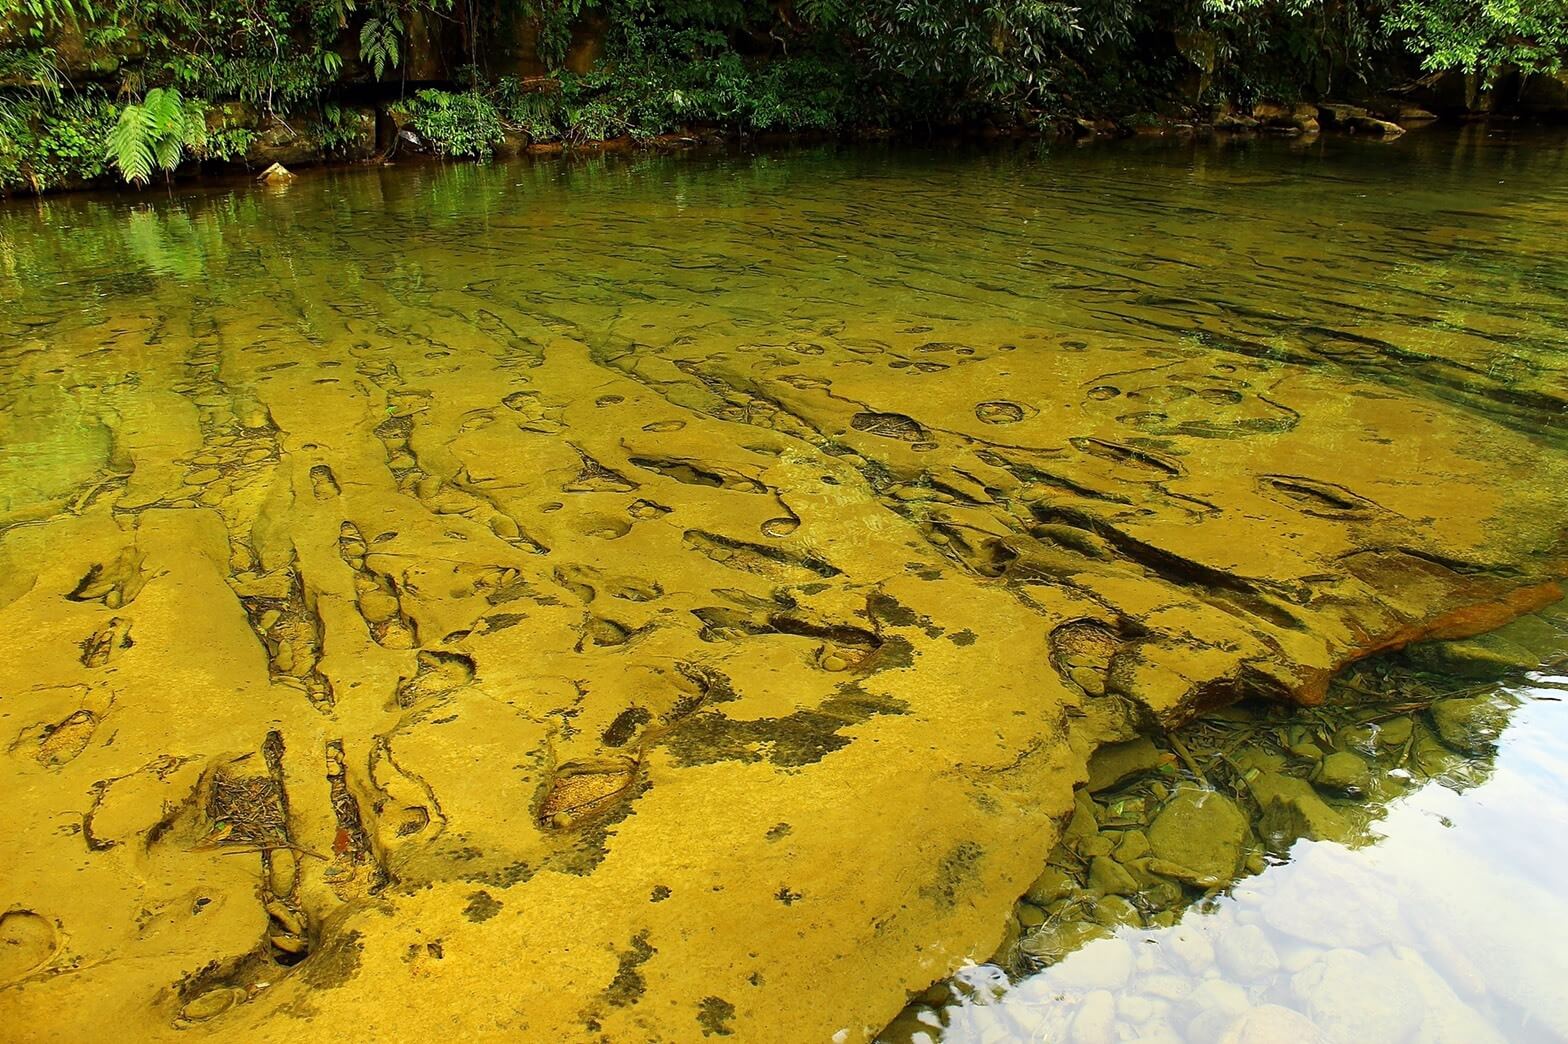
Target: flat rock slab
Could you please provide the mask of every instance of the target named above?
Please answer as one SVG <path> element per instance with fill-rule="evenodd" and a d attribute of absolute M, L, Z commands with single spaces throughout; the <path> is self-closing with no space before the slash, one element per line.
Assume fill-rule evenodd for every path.
<path fill-rule="evenodd" d="M 579 308 L 604 310 L 594 338 L 580 337 L 508 280 L 430 266 L 426 283 L 378 275 L 339 299 L 301 291 L 282 262 L 261 258 L 266 292 L 220 302 L 173 297 L 6 355 L 0 391 L 8 449 L 0 539 L 0 623 L 17 653 L 0 661 L 11 827 L 0 840 L 1 1022 L 27 1039 L 413 1037 L 796 1041 L 869 1038 L 921 987 L 994 951 L 1014 900 L 1037 878 L 1096 746 L 1251 693 L 1312 703 L 1343 663 L 1420 638 L 1476 634 L 1560 596 L 1568 460 L 1465 406 L 1314 366 L 1180 347 L 1059 340 L 998 320 L 923 326 L 859 316 L 794 338 L 700 301 L 606 304 L 585 284 Z"/>

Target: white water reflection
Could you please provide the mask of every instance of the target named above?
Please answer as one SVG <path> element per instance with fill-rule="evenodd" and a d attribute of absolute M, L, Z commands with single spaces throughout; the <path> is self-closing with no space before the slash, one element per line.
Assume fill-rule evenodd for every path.
<path fill-rule="evenodd" d="M 1189 1042 L 1193 1044 L 1325 1041 L 1348 1044 L 1567 1041 L 1568 899 L 1555 890 L 1568 857 L 1568 797 L 1561 786 L 1568 752 L 1568 678 L 1535 675 L 1510 690 L 1520 699 L 1487 782 L 1461 793 L 1431 784 L 1394 803 L 1379 826 L 1379 843 L 1353 850 L 1330 842 L 1299 841 L 1285 862 L 1237 884 L 1229 894 L 1190 910 L 1173 929 L 1124 929 L 1011 986 L 989 965 L 966 970 L 971 999 L 948 1011 L 944 1041 Z"/>

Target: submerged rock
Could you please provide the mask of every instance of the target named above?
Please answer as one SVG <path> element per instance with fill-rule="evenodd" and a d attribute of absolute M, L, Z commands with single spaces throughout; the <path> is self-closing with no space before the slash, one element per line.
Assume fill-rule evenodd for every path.
<path fill-rule="evenodd" d="M 1267 1004 L 1249 1009 L 1236 1017 L 1218 1038 L 1218 1044 L 1327 1044 L 1326 1039 L 1316 1025 L 1302 1013 L 1282 1005 Z"/>
<path fill-rule="evenodd" d="M 1254 798 L 1262 811 L 1259 827 L 1260 833 L 1277 848 L 1287 848 L 1297 838 L 1344 842 L 1352 837 L 1353 829 L 1350 823 L 1326 804 L 1306 781 L 1279 773 L 1263 773 L 1248 781 Z"/>
<path fill-rule="evenodd" d="M 1080 1005 L 1071 1025 L 1070 1040 L 1073 1044 L 1115 1044 L 1117 1037 L 1115 1031 L 1115 1017 L 1116 1013 L 1114 996 L 1108 990 L 1098 990 L 1089 994 Z"/>
<path fill-rule="evenodd" d="M 1398 921 L 1398 904 L 1389 889 L 1389 883 L 1377 878 L 1358 865 L 1347 865 L 1343 851 L 1314 845 L 1300 854 L 1293 865 L 1285 870 L 1275 892 L 1263 910 L 1263 919 L 1270 928 L 1316 947 L 1370 948 L 1389 938 Z M 1287 970 L 1298 963 L 1304 966 L 1314 959 L 1315 949 L 1295 946 L 1281 956 Z"/>
<path fill-rule="evenodd" d="M 1161 750 L 1146 736 L 1129 741 L 1101 747 L 1091 757 L 1089 763 L 1089 778 L 1086 786 L 1090 793 L 1098 793 L 1112 788 L 1132 777 L 1158 767 L 1172 760 L 1171 755 Z"/>
<path fill-rule="evenodd" d="M 1457 751 L 1470 754 L 1483 754 L 1492 750 L 1496 741 L 1507 724 L 1506 712 L 1486 696 L 1440 700 L 1431 706 L 1430 713 L 1438 735 L 1444 744 Z"/>
<path fill-rule="evenodd" d="M 1223 971 L 1236 981 L 1249 982 L 1271 978 L 1280 969 L 1280 959 L 1277 951 L 1260 926 L 1248 924 L 1236 926 L 1220 933 L 1215 944 L 1217 960 Z"/>
<path fill-rule="evenodd" d="M 1358 795 L 1366 793 L 1371 785 L 1372 775 L 1371 770 L 1365 760 L 1353 753 L 1338 751 L 1328 755 L 1319 763 L 1312 776 L 1312 782 L 1322 789 L 1341 794 Z"/>
<path fill-rule="evenodd" d="M 1078 990 L 1118 990 L 1125 985 L 1133 973 L 1134 957 L 1132 946 L 1123 939 L 1109 938 L 1094 941 L 1069 956 L 1051 969 L 1047 977 L 1051 984 Z"/>
<path fill-rule="evenodd" d="M 1420 1026 L 1424 1017 L 1423 1006 L 1413 997 L 1414 985 L 1395 959 L 1387 956 L 1370 957 L 1356 950 L 1337 949 L 1327 952 L 1320 961 L 1291 977 L 1291 991 L 1311 1018 L 1330 1041 L 1401 1041 Z"/>
<path fill-rule="evenodd" d="M 1156 872 L 1205 888 L 1221 886 L 1234 879 L 1240 865 L 1244 845 L 1249 833 L 1247 818 L 1232 800 L 1217 792 L 1184 785 L 1167 802 L 1149 828 L 1148 838 L 1155 861 L 1149 865 Z"/>
<path fill-rule="evenodd" d="M 1087 921 L 1071 921 L 1055 924 L 1047 924 L 1021 940 L 1019 948 L 1026 954 L 1045 964 L 1057 962 L 1092 940 L 1108 936 L 1112 930 L 1109 926 Z"/>
<path fill-rule="evenodd" d="M 1468 640 L 1422 643 L 1410 648 L 1408 655 L 1413 662 L 1430 671 L 1478 680 L 1496 680 L 1518 671 L 1533 669 L 1539 662 L 1539 657 L 1528 648 L 1498 634 L 1491 634 Z"/>
<path fill-rule="evenodd" d="M 1089 868 L 1088 883 L 1090 889 L 1102 894 L 1114 894 L 1124 896 L 1131 896 L 1137 894 L 1139 890 L 1138 882 L 1116 861 L 1108 856 L 1101 856 L 1093 859 Z"/>

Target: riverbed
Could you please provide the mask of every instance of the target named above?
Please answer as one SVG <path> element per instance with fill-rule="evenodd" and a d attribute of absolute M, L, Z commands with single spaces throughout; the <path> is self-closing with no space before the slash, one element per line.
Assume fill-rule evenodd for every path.
<path fill-rule="evenodd" d="M 0 208 L 0 545 L 0 717 L 16 822 L 0 841 L 0 1016 L 34 1040 L 103 1035 L 382 1038 L 457 1032 L 473 1038 L 869 1040 L 919 1002 L 955 1040 L 1098 1029 L 1123 1036 L 1145 1020 L 1219 1038 L 1253 1008 L 1281 1008 L 1341 1040 L 1369 1017 L 1332 1009 L 1318 980 L 1419 984 L 1507 1039 L 1551 1039 L 1560 1024 L 1504 960 L 1430 969 L 1435 910 L 1453 949 L 1536 953 L 1535 973 L 1564 959 L 1549 937 L 1552 850 L 1509 848 L 1530 821 L 1559 824 L 1560 726 L 1546 676 L 1514 663 L 1511 722 L 1489 783 L 1385 794 L 1377 843 L 1240 844 L 1229 876 L 1164 862 L 1153 869 L 1172 923 L 1114 922 L 1041 968 L 1018 963 L 1020 902 L 1082 821 L 1094 757 L 1231 705 L 1333 708 L 1352 664 L 1554 613 L 1567 567 L 1568 267 L 1560 262 L 1568 152 L 1562 137 L 1478 126 L 1383 141 L 1323 138 L 978 149 L 840 146 L 306 172 L 292 181 L 51 198 Z M 1388 923 L 1371 941 L 1276 924 L 1292 892 L 1342 880 Z M 1148 813 L 1224 788 L 1197 752 L 1149 794 Z M 1234 966 L 1173 966 L 1234 930 L 1274 952 Z M 1299 759 L 1263 768 L 1311 791 L 1316 767 Z M 1127 974 L 1069 979 L 1124 946 Z M 1321 755 L 1363 751 L 1336 729 L 1319 738 Z M 1163 976 L 1173 997 L 1127 986 Z"/>

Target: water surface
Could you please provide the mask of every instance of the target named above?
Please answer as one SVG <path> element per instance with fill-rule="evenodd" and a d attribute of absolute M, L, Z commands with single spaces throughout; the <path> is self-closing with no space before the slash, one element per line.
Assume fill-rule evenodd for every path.
<path fill-rule="evenodd" d="M 1470 129 L 1378 142 L 1337 139 L 982 152 L 841 148 L 311 172 L 291 183 L 55 198 L 0 207 L 0 627 L 20 652 L 0 663 L 0 715 L 19 822 L 0 843 L 0 1014 L 40 1039 L 217 1034 L 295 1040 L 298 1014 L 382 1037 L 426 1032 L 629 1038 L 857 1039 L 876 1035 L 916 992 L 994 954 L 1012 910 L 1057 842 L 1090 749 L 1242 695 L 1313 701 L 1344 663 L 1419 638 L 1481 631 L 1553 601 L 1564 568 L 1568 158 L 1563 142 Z M 1373 856 L 1316 847 L 1250 878 L 1197 925 L 1268 917 L 1270 890 L 1443 858 L 1472 879 L 1501 872 L 1490 836 L 1515 834 L 1509 764 L 1555 765 L 1544 710 L 1523 712 L 1495 783 L 1453 798 L 1428 788 L 1395 807 Z M 1491 981 L 1452 985 L 1465 1007 L 1506 1034 L 1558 1024 Z M 1017 985 L 1036 1022 L 1077 1017 L 1047 976 Z M 1549 863 L 1519 858 L 1509 897 L 1533 895 Z M 1008 1005 L 957 1011 L 986 1040 Z M 1415 947 L 1404 912 L 1383 943 Z M 527 965 L 529 989 L 495 969 Z M 1431 809 L 1461 826 L 1432 834 Z"/>

